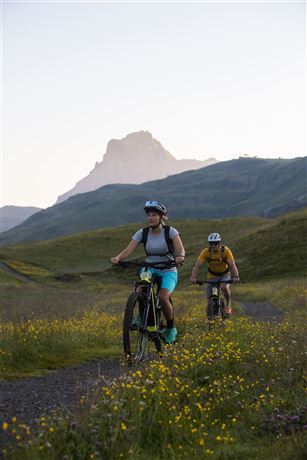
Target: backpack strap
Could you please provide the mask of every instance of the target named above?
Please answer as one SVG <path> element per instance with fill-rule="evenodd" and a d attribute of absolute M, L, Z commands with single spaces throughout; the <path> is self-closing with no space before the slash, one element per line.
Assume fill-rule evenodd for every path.
<path fill-rule="evenodd" d="M 221 258 L 224 263 L 227 263 L 227 257 L 225 255 L 225 247 L 226 246 L 222 245 L 221 252 Z"/>
<path fill-rule="evenodd" d="M 149 229 L 149 227 L 147 227 L 142 229 L 142 238 L 141 242 L 143 243 L 145 252 L 147 256 L 149 255 L 146 249 L 146 245 L 148 237 Z"/>
<path fill-rule="evenodd" d="M 168 248 L 168 253 L 160 254 L 156 254 L 154 255 L 161 256 L 165 256 L 169 254 L 171 254 L 174 258 L 174 251 L 173 242 L 171 238 L 170 237 L 170 228 L 169 226 L 165 226 L 163 227 L 164 231 L 165 241 L 166 241 Z M 147 253 L 146 247 L 149 231 L 149 227 L 147 227 L 142 229 L 142 237 L 141 242 L 143 243 L 145 252 L 147 256 L 151 254 Z"/>
<path fill-rule="evenodd" d="M 222 245 L 221 250 L 221 255 L 219 259 L 217 259 L 211 258 L 212 252 L 212 250 L 210 246 L 209 249 L 209 256 L 206 260 L 208 263 L 212 261 L 218 261 L 222 262 L 227 263 L 227 257 L 225 255 L 225 247 L 226 246 Z"/>
<path fill-rule="evenodd" d="M 207 259 L 208 264 L 212 261 L 217 261 L 225 263 L 227 266 L 227 268 L 222 272 L 215 272 L 210 269 L 208 265 L 208 272 L 213 275 L 216 276 L 221 276 L 225 274 L 229 271 L 229 265 L 227 261 L 227 258 L 225 254 L 225 247 L 226 246 L 222 245 L 221 250 L 221 255 L 219 259 L 214 259 L 210 257 L 212 253 L 212 251 L 210 247 L 209 248 L 209 256 Z"/>
<path fill-rule="evenodd" d="M 173 242 L 171 238 L 170 237 L 170 227 L 168 226 L 164 226 L 165 238 L 168 248 L 170 254 L 174 257 L 175 254 Z"/>

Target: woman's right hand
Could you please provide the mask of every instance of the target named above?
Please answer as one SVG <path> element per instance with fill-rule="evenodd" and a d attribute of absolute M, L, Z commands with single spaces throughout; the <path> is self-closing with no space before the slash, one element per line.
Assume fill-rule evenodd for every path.
<path fill-rule="evenodd" d="M 115 265 L 119 263 L 120 261 L 121 260 L 117 257 L 112 258 L 110 259 L 112 264 L 116 264 Z"/>

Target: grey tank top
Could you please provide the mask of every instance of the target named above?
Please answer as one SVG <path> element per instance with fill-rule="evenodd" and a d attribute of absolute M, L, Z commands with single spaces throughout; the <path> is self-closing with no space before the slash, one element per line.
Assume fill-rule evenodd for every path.
<path fill-rule="evenodd" d="M 165 233 L 163 228 L 160 233 L 154 236 L 150 228 L 148 235 L 146 246 L 146 250 L 148 254 L 146 258 L 146 262 L 150 263 L 163 262 L 168 262 L 173 259 L 166 255 L 161 256 L 161 254 L 166 254 L 169 252 L 167 243 L 165 239 Z M 142 228 L 133 235 L 132 239 L 141 244 L 142 238 Z M 169 232 L 170 239 L 174 239 L 179 233 L 174 227 L 170 227 L 170 234 Z M 166 271 L 171 271 L 175 272 L 177 271 L 176 267 L 172 267 Z"/>

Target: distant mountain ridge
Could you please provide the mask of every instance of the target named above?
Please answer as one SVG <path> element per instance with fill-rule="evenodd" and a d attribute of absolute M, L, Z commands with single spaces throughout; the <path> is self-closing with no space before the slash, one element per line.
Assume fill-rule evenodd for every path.
<path fill-rule="evenodd" d="M 217 162 L 213 157 L 203 161 L 188 159 L 178 160 L 169 152 L 147 131 L 141 131 L 128 134 L 125 138 L 118 140 L 113 139 L 108 143 L 106 152 L 101 162 L 96 162 L 94 169 L 85 177 L 79 181 L 72 189 L 58 197 L 57 204 L 76 194 L 95 190 L 104 185 L 116 183 L 137 184 L 166 177 L 171 174 L 176 174 L 189 170 L 201 168 Z"/>
<path fill-rule="evenodd" d="M 0 208 L 0 233 L 7 231 L 15 226 L 20 224 L 29 217 L 35 213 L 41 210 L 43 208 L 33 207 L 11 206 L 4 206 Z"/>
<path fill-rule="evenodd" d="M 41 211 L 32 216 L 20 225 L 1 235 L 3 245 L 26 241 L 49 239 L 93 229 L 144 221 L 143 203 L 148 199 L 159 199 L 167 205 L 170 218 L 220 218 L 236 216 L 260 216 L 273 217 L 291 210 L 307 207 L 306 184 L 307 157 L 290 160 L 282 159 L 275 160 L 271 159 L 243 158 L 219 163 L 197 170 L 187 172 L 139 185 L 127 184 L 116 184 L 104 186 L 95 191 L 76 195 L 63 202 Z"/>

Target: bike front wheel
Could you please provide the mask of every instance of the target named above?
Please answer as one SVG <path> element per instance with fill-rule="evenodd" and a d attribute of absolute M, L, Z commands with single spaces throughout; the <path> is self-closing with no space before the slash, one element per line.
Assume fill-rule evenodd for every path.
<path fill-rule="evenodd" d="M 141 293 L 133 292 L 128 298 L 125 310 L 123 326 L 123 347 L 127 360 L 130 365 L 134 362 L 138 362 L 142 360 L 145 352 L 148 341 L 148 335 L 142 331 L 142 326 L 144 313 L 146 304 L 146 300 Z"/>
<path fill-rule="evenodd" d="M 216 303 L 211 299 L 210 298 L 209 303 L 207 309 L 207 319 L 208 327 L 209 331 L 210 331 L 214 323 L 216 308 Z"/>
<path fill-rule="evenodd" d="M 228 318 L 227 317 L 225 310 L 225 303 L 223 299 L 221 299 L 220 304 L 220 308 L 222 320 L 224 321 Z"/>

